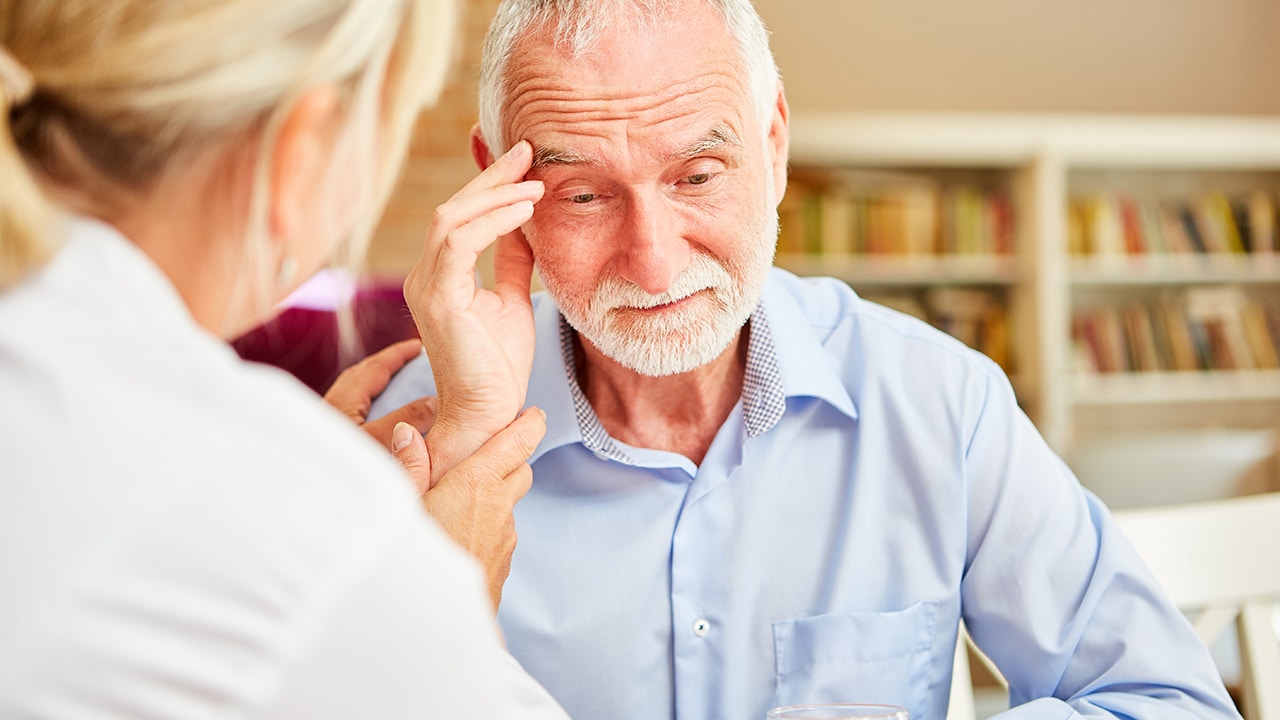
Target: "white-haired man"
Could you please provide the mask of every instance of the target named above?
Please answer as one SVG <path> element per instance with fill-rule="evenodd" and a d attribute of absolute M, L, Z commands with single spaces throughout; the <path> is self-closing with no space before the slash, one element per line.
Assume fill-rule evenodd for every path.
<path fill-rule="evenodd" d="M 864 301 L 838 281 L 801 279 L 770 268 L 777 230 L 776 207 L 787 182 L 788 111 L 763 27 L 748 0 L 506 0 L 487 40 L 474 156 L 485 167 L 520 140 L 533 146 L 525 162 L 492 174 L 487 206 L 445 207 L 441 213 L 471 219 L 511 201 L 503 183 L 542 181 L 545 190 L 523 232 L 548 291 L 533 302 L 537 341 L 527 402 L 546 410 L 548 433 L 533 457 L 534 485 L 515 513 L 520 536 L 499 616 L 510 649 L 577 720 L 763 718 L 769 706 L 843 700 L 907 705 L 914 720 L 943 718 L 959 620 L 1009 679 L 1014 718 L 1118 717 L 1155 719 L 1237 717 L 1207 654 L 1096 501 L 1085 493 L 1019 410 L 1006 379 L 992 362 L 925 325 Z M 374 413 L 435 391 L 425 358 L 406 367 L 379 401 Z"/>

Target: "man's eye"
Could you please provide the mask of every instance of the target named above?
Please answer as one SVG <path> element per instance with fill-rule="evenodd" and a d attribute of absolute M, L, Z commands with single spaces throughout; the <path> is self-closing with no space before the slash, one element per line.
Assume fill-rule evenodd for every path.
<path fill-rule="evenodd" d="M 570 202 L 577 204 L 584 204 L 593 201 L 597 196 L 593 193 L 581 193 L 570 196 Z"/>
<path fill-rule="evenodd" d="M 709 181 L 711 177 L 710 173 L 699 173 L 687 177 L 685 181 L 692 185 L 700 185 Z"/>

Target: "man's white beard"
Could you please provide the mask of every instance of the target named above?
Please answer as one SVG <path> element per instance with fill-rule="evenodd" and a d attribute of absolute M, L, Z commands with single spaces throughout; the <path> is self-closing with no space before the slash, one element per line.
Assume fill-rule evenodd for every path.
<path fill-rule="evenodd" d="M 758 232 L 744 234 L 754 245 L 740 267 L 727 267 L 706 254 L 694 253 L 690 265 L 676 277 L 666 293 L 651 295 L 633 283 L 615 276 L 602 280 L 588 301 L 567 296 L 554 273 L 542 272 L 542 278 L 549 294 L 555 299 L 569 325 L 607 357 L 642 375 L 657 377 L 688 372 L 713 361 L 730 346 L 758 303 L 773 258 L 778 226 L 777 214 L 770 211 Z M 686 307 L 638 313 L 634 308 L 652 308 L 694 296 Z"/>

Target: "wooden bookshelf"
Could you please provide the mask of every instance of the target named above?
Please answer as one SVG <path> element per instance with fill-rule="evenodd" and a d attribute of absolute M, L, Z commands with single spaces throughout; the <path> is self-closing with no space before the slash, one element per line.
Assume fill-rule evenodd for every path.
<path fill-rule="evenodd" d="M 1099 372 L 1080 366 L 1072 319 L 1091 305 L 1149 303 L 1203 287 L 1231 287 L 1263 303 L 1280 302 L 1280 252 L 1167 252 L 1142 246 L 1108 254 L 1080 253 L 1075 203 L 1086 197 L 1157 197 L 1162 202 L 1197 202 L 1206 194 L 1236 198 L 1253 191 L 1268 191 L 1280 207 L 1280 119 L 1241 117 L 1126 116 L 911 113 L 797 114 L 792 118 L 792 175 L 801 181 L 823 172 L 858 170 L 932 177 L 941 185 L 971 176 L 981 185 L 1001 187 L 1012 198 L 1015 211 L 1014 243 L 1007 254 L 967 255 L 944 253 L 907 256 L 824 251 L 812 243 L 788 246 L 776 262 L 800 274 L 833 274 L 873 298 L 881 293 L 922 294 L 936 287 L 977 287 L 994 294 L 1008 310 L 1010 356 L 1021 402 L 1053 446 L 1065 452 L 1082 436 L 1126 429 L 1206 422 L 1247 427 L 1280 423 L 1280 371 L 1249 361 L 1240 370 L 1204 369 L 1188 372 Z"/>

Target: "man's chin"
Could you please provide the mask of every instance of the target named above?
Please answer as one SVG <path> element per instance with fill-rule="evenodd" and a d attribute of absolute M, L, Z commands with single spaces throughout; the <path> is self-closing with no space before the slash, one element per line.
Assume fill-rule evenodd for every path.
<path fill-rule="evenodd" d="M 703 328 L 701 332 L 680 331 L 635 333 L 616 330 L 603 332 L 599 338 L 587 338 L 603 355 L 638 374 L 649 377 L 666 377 L 692 372 L 715 361 L 728 350 L 741 331 L 742 326 L 731 328 Z"/>

